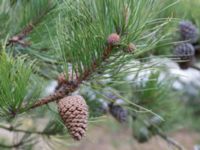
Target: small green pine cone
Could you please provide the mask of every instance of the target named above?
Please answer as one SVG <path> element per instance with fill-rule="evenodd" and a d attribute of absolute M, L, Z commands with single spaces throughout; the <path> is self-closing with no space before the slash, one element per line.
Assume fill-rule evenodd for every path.
<path fill-rule="evenodd" d="M 143 127 L 144 128 L 140 128 L 138 133 L 136 134 L 138 135 L 135 135 L 136 140 L 140 143 L 143 143 L 148 142 L 149 138 L 150 140 L 150 134 L 147 128 Z"/>
<path fill-rule="evenodd" d="M 129 53 L 133 53 L 136 49 L 136 48 L 135 44 L 131 43 L 130 42 L 126 48 L 124 48 L 124 52 Z"/>

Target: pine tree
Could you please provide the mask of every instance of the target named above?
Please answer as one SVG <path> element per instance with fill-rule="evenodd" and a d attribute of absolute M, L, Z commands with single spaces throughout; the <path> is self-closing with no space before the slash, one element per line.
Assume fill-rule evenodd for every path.
<path fill-rule="evenodd" d="M 172 120 L 177 116 L 173 106 L 178 106 L 177 102 L 172 101 L 176 96 L 169 83 L 174 82 L 173 78 L 169 77 L 164 83 L 159 82 L 160 74 L 168 70 L 162 67 L 165 63 L 158 54 L 160 47 L 165 46 L 169 47 L 166 42 L 173 33 L 168 33 L 171 28 L 171 24 L 174 24 L 173 19 L 169 19 L 167 11 L 175 4 L 169 0 L 164 7 L 162 1 L 146 0 L 59 0 L 0 0 L 0 7 L 0 108 L 0 128 L 12 132 L 15 136 L 20 135 L 20 138 L 16 138 L 12 141 L 5 141 L 0 139 L 0 147 L 4 148 L 29 149 L 37 148 L 36 142 L 46 143 L 49 148 L 57 148 L 66 143 L 66 139 L 70 142 L 69 134 L 76 140 L 81 140 L 85 134 L 89 120 L 104 115 L 109 104 L 117 102 L 119 99 L 123 102 L 117 106 L 127 111 L 127 120 L 132 126 L 133 130 L 139 131 L 137 124 L 142 124 L 146 130 L 152 135 L 159 135 L 168 142 L 172 144 L 180 149 L 180 145 L 170 140 L 164 133 L 172 123 L 174 121 L 163 122 L 170 115 Z M 154 117 L 159 118 L 162 123 L 157 124 L 151 123 Z M 51 91 L 47 93 L 47 88 L 50 83 L 56 83 Z M 150 75 L 146 77 L 141 75 L 147 71 Z M 29 119 L 32 125 L 26 125 Z M 107 93 L 114 95 L 114 97 L 107 96 Z M 167 101 L 168 97 L 172 100 Z"/>

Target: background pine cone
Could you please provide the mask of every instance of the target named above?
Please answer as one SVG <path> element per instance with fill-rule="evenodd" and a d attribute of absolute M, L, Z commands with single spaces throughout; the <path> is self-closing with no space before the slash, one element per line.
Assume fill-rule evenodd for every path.
<path fill-rule="evenodd" d="M 177 56 L 182 60 L 188 60 L 192 59 L 192 58 L 195 54 L 195 50 L 192 44 L 188 43 L 181 43 L 177 45 L 176 45 L 174 53 L 175 53 L 175 56 Z"/>
<path fill-rule="evenodd" d="M 188 43 L 181 43 L 177 45 L 176 45 L 174 53 L 176 54 L 174 55 L 178 57 L 182 60 L 184 61 L 180 62 L 182 61 L 178 62 L 179 67 L 182 69 L 187 69 L 193 65 L 195 58 L 194 59 L 195 51 L 195 50 L 192 44 Z"/>
<path fill-rule="evenodd" d="M 195 62 L 195 58 L 193 58 L 190 60 L 182 62 L 178 62 L 179 67 L 184 70 L 185 70 L 191 67 L 191 65 L 192 67 Z"/>
<path fill-rule="evenodd" d="M 79 96 L 67 96 L 59 101 L 58 104 L 58 110 L 63 121 L 66 127 L 68 128 L 69 132 L 74 139 L 77 140 L 81 140 L 81 139 L 85 134 L 87 125 L 88 115 L 88 108 L 86 103 L 83 97 Z"/>
<path fill-rule="evenodd" d="M 192 22 L 188 21 L 181 21 L 179 25 L 180 32 L 181 38 L 181 40 L 187 40 L 191 43 L 195 43 L 197 42 L 199 37 L 199 33 L 198 29 Z"/>
<path fill-rule="evenodd" d="M 110 103 L 109 106 L 109 111 L 112 116 L 121 123 L 123 123 L 127 122 L 128 118 L 128 111 L 124 109 L 120 106 L 119 105 L 115 105 L 112 103 Z"/>
<path fill-rule="evenodd" d="M 148 141 L 150 138 L 150 134 L 147 128 L 143 127 L 141 128 L 140 128 L 138 133 L 136 134 L 138 135 L 135 135 L 136 140 L 140 143 L 144 143 Z"/>

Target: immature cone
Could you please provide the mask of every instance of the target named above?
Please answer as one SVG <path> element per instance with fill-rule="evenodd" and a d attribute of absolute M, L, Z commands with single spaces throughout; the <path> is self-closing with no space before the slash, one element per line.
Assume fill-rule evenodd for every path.
<path fill-rule="evenodd" d="M 150 134 L 147 128 L 143 127 L 144 128 L 140 128 L 138 133 L 136 134 L 138 135 L 135 135 L 136 140 L 140 143 L 144 143 L 148 141 L 150 137 Z"/>
<path fill-rule="evenodd" d="M 120 37 L 117 33 L 113 33 L 109 35 L 107 39 L 107 43 L 110 45 L 114 45 L 118 43 L 119 43 L 120 39 Z"/>
<path fill-rule="evenodd" d="M 64 72 L 60 74 L 59 75 L 57 79 L 59 85 L 61 85 L 67 82 L 71 81 L 75 81 L 76 79 L 75 75 L 72 75 L 72 71 L 69 71 L 68 73 L 68 77 L 67 77 L 65 72 Z"/>
<path fill-rule="evenodd" d="M 194 61 L 195 50 L 192 44 L 188 43 L 181 43 L 177 45 L 176 45 L 174 53 L 175 53 L 175 55 L 179 57 L 182 61 L 183 62 L 178 62 L 179 65 L 181 69 L 188 69 L 191 65 L 192 67 L 192 65 Z"/>
<path fill-rule="evenodd" d="M 188 21 L 181 21 L 179 25 L 180 35 L 181 33 L 181 39 L 183 40 L 187 40 L 191 43 L 196 43 L 198 41 L 199 35 L 199 31 L 198 29 L 192 22 Z"/>
<path fill-rule="evenodd" d="M 61 73 L 58 77 L 57 80 L 59 85 L 65 84 L 64 83 L 68 80 L 66 78 L 66 74 L 65 73 Z"/>
<path fill-rule="evenodd" d="M 133 51 L 137 48 L 136 47 L 133 43 L 129 43 L 129 44 L 124 50 L 125 52 L 130 53 L 135 52 Z"/>
<path fill-rule="evenodd" d="M 69 132 L 74 139 L 80 141 L 82 138 L 85 134 L 87 125 L 88 115 L 88 107 L 83 97 L 79 96 L 67 96 L 59 101 L 58 104 L 58 110 L 63 121 Z"/>
<path fill-rule="evenodd" d="M 123 123 L 127 122 L 128 118 L 128 114 L 127 110 L 123 109 L 122 107 L 118 105 L 113 105 L 115 104 L 111 103 L 109 105 L 109 111 L 112 116 L 118 121 L 121 123 Z"/>

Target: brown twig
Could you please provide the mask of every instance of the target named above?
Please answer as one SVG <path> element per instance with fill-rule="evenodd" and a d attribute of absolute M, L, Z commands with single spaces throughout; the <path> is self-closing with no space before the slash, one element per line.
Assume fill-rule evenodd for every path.
<path fill-rule="evenodd" d="M 1 147 L 5 149 L 17 148 L 22 145 L 23 145 L 23 142 L 21 140 L 19 143 L 11 145 L 6 145 L 0 144 L 0 148 Z"/>
<path fill-rule="evenodd" d="M 55 8 L 56 5 L 52 6 L 54 7 L 49 7 L 49 8 L 43 11 L 39 17 L 33 21 L 31 21 L 17 34 L 13 36 L 9 39 L 7 44 L 5 45 L 8 46 L 12 44 L 16 43 L 23 46 L 30 46 L 30 42 L 25 41 L 23 40 L 27 35 L 33 31 L 34 27 L 38 25 L 49 12 L 54 8 Z"/>
<path fill-rule="evenodd" d="M 141 118 L 138 117 L 137 119 L 138 119 L 142 122 L 151 130 L 151 129 L 159 136 L 164 140 L 170 144 L 175 147 L 179 150 L 186 150 L 182 145 L 173 139 L 167 136 L 157 125 L 146 121 L 141 119 Z"/>
<path fill-rule="evenodd" d="M 30 134 L 36 134 L 43 135 L 48 134 L 48 133 L 40 131 L 32 131 L 20 129 L 17 129 L 12 126 L 8 127 L 1 125 L 0 124 L 0 128 L 7 130 L 11 132 L 20 132 Z"/>
<path fill-rule="evenodd" d="M 185 150 L 185 148 L 176 141 L 171 138 L 167 136 L 163 133 L 159 131 L 158 130 L 158 134 L 159 136 L 170 144 L 174 146 L 179 150 Z"/>
<path fill-rule="evenodd" d="M 64 84 L 63 84 L 52 94 L 39 100 L 33 105 L 28 109 L 33 109 L 37 107 L 39 107 L 43 105 L 48 104 L 48 103 L 56 101 L 64 97 L 70 93 L 75 91 L 78 87 L 78 84 L 76 84 L 73 82 L 68 82 Z"/>
<path fill-rule="evenodd" d="M 95 60 L 91 66 L 91 68 L 85 70 L 82 76 L 78 77 L 77 81 L 73 82 L 67 81 L 59 86 L 56 91 L 52 94 L 48 96 L 37 101 L 30 109 L 33 109 L 42 106 L 51 102 L 57 101 L 58 100 L 75 91 L 84 80 L 85 82 L 96 69 L 100 64 L 99 65 L 98 60 Z M 104 61 L 109 57 L 112 51 L 113 47 L 110 44 L 104 51 L 101 60 Z"/>

